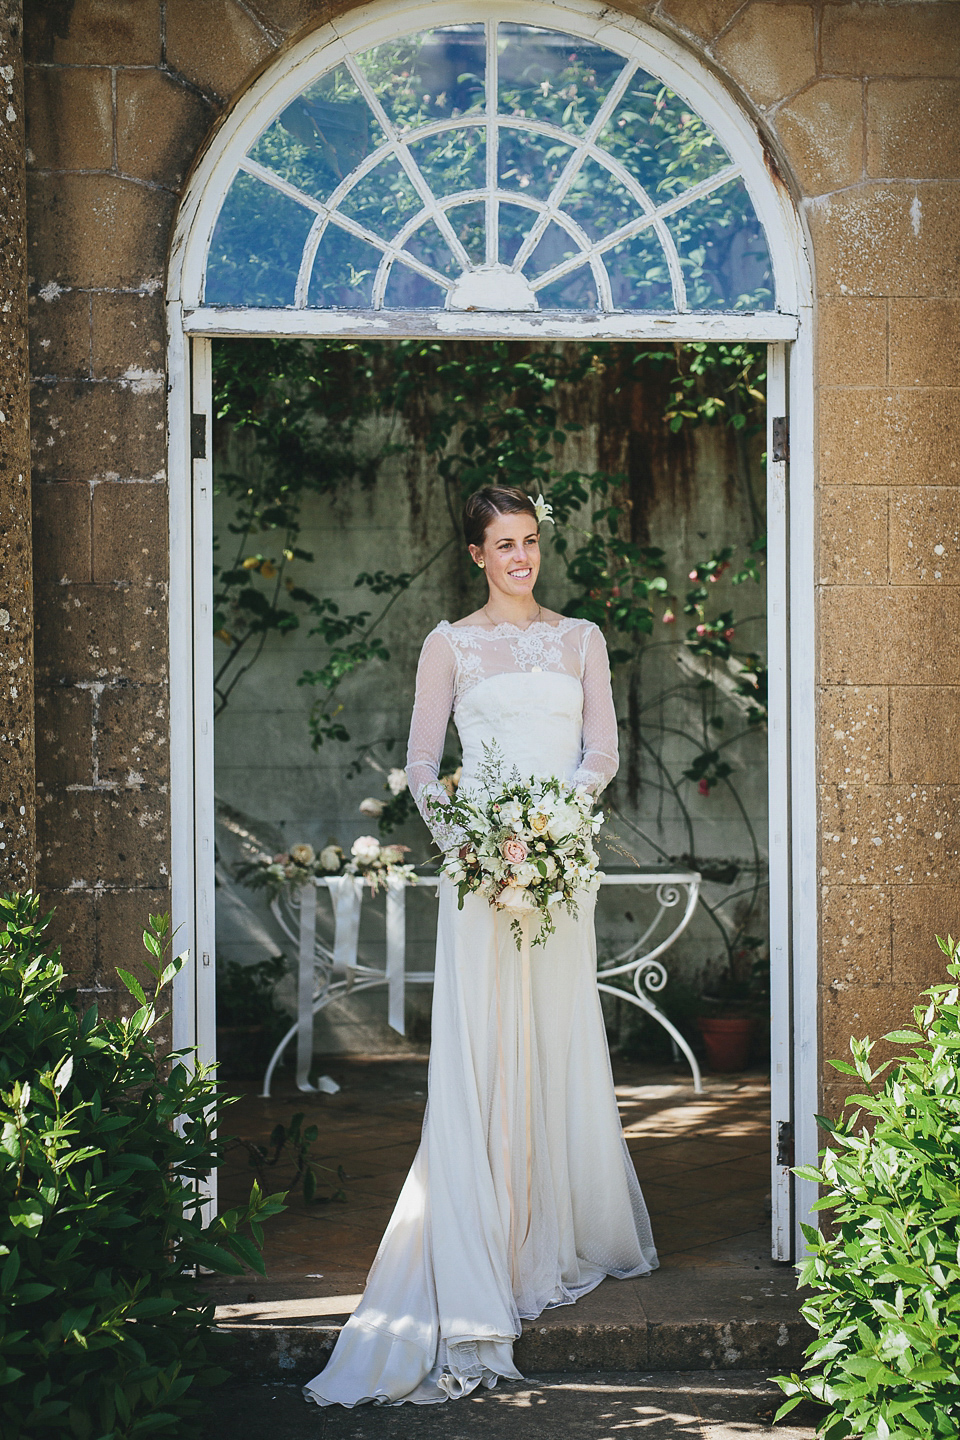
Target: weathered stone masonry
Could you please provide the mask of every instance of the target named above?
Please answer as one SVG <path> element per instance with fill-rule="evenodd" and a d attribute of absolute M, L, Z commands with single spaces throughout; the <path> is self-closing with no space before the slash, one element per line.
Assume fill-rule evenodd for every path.
<path fill-rule="evenodd" d="M 822 944 L 820 996 L 823 1056 L 842 1052 L 851 1031 L 879 1033 L 901 1018 L 921 985 L 940 973 L 933 930 L 958 928 L 960 768 L 960 473 L 957 468 L 960 191 L 960 6 L 952 3 L 781 3 L 771 0 L 659 0 L 622 7 L 677 36 L 718 71 L 756 115 L 801 207 L 812 240 L 818 319 L 819 628 Z M 169 878 L 165 581 L 167 576 L 162 295 L 166 247 L 184 177 L 217 116 L 292 36 L 332 18 L 335 10 L 304 0 L 50 0 L 27 8 L 28 209 L 36 572 L 38 876 L 88 988 L 111 992 L 113 965 L 136 958 L 136 931 L 147 909 L 165 905 Z M 826 1101 L 837 1100 L 835 1073 L 825 1069 Z"/>
<path fill-rule="evenodd" d="M 31 886 L 35 879 L 33 624 L 28 374 L 26 346 L 26 207 L 22 41 L 22 11 L 19 0 L 0 6 L 0 211 L 4 216 L 4 242 L 0 250 L 0 536 L 0 844 L 0 875 L 4 889 Z"/>

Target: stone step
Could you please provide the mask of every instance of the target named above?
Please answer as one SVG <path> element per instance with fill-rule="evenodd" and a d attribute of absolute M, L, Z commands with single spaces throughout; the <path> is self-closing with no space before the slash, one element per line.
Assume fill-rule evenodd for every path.
<path fill-rule="evenodd" d="M 657 1371 L 760 1371 L 770 1375 L 796 1370 L 802 1362 L 803 1349 L 811 1340 L 811 1331 L 805 1323 L 796 1319 L 779 1321 L 686 1322 L 614 1324 L 526 1324 L 513 1353 L 521 1373 L 648 1370 Z M 224 1325 L 217 1327 L 231 1339 L 229 1364 L 234 1374 L 246 1380 L 307 1381 L 324 1367 L 341 1328 L 333 1325 Z"/>
<path fill-rule="evenodd" d="M 652 1277 L 618 1282 L 609 1280 L 574 1305 L 554 1308 L 525 1323 L 513 1354 L 523 1373 L 644 1370 L 657 1371 L 762 1371 L 772 1375 L 797 1369 L 813 1333 L 800 1314 L 793 1269 L 766 1261 L 759 1264 L 722 1264 L 662 1270 Z M 344 1321 L 359 1301 L 359 1293 L 316 1296 L 298 1286 L 283 1294 L 265 1287 L 262 1298 L 233 1302 L 216 1286 L 218 1328 L 232 1339 L 230 1365 L 244 1379 L 302 1381 L 323 1369 Z"/>

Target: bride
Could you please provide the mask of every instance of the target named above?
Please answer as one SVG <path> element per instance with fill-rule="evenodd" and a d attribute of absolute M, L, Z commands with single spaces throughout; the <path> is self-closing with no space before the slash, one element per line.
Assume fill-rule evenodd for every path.
<path fill-rule="evenodd" d="M 427 1108 L 421 1143 L 368 1277 L 363 1301 L 344 1327 L 327 1367 L 305 1387 L 305 1397 L 318 1404 L 437 1403 L 519 1375 L 511 1354 L 523 1319 L 577 1300 L 609 1276 L 626 1278 L 649 1274 L 658 1264 L 645 1205 L 620 1127 L 595 975 L 593 899 L 583 897 L 576 918 L 558 909 L 555 931 L 524 968 L 506 916 L 472 893 L 459 911 L 454 884 L 441 880 Z M 442 850 L 458 846 L 458 836 L 436 813 L 448 799 L 437 773 L 451 711 L 463 746 L 462 787 L 477 789 L 484 744 L 497 743 L 508 773 L 565 779 L 600 793 L 618 769 L 617 731 L 605 642 L 597 626 L 543 609 L 533 596 L 541 560 L 537 506 L 520 490 L 488 486 L 470 496 L 463 512 L 469 554 L 488 579 L 488 600 L 480 610 L 453 624 L 443 621 L 426 637 L 419 664 L 406 770 L 411 789 Z"/>

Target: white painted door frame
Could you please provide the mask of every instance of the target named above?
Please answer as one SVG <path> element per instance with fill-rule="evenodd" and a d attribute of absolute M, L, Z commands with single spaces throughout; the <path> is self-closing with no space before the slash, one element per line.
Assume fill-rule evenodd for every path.
<path fill-rule="evenodd" d="M 803 1252 L 797 1222 L 808 1215 L 812 1187 L 790 1177 L 792 1128 L 797 1163 L 811 1163 L 817 1151 L 817 930 L 814 607 L 813 313 L 806 239 L 783 184 L 772 182 L 757 132 L 717 79 L 676 43 L 589 0 L 473 5 L 438 3 L 431 12 L 432 24 L 499 13 L 569 31 L 636 53 L 686 95 L 743 165 L 768 236 L 781 309 L 753 314 L 636 314 L 590 319 L 488 314 L 408 314 L 360 324 L 357 316 L 297 310 L 216 309 L 202 305 L 202 269 L 220 200 L 255 129 L 292 98 L 323 58 L 419 27 L 423 11 L 396 0 L 360 10 L 302 40 L 248 90 L 199 162 L 183 200 L 172 249 L 168 290 L 172 874 L 174 923 L 192 958 L 174 988 L 174 1044 L 195 1047 L 201 1062 L 215 1058 L 211 343 L 214 336 L 265 336 L 461 338 L 674 341 L 758 341 L 768 345 L 768 648 L 770 663 L 769 797 L 770 827 L 773 1257 L 783 1261 Z M 773 420 L 789 416 L 791 460 L 774 458 Z"/>

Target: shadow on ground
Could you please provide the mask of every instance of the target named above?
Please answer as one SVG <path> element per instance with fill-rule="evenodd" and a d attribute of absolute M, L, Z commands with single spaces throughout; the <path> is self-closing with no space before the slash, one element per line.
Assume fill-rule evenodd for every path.
<path fill-rule="evenodd" d="M 753 1373 L 542 1375 L 439 1406 L 363 1407 L 350 1411 L 338 1407 L 322 1410 L 303 1402 L 298 1386 L 248 1383 L 220 1391 L 205 1440 L 344 1440 L 405 1440 L 412 1436 L 450 1440 L 527 1440 L 550 1436 L 552 1440 L 621 1440 L 634 1435 L 643 1440 L 752 1440 L 771 1435 L 770 1422 L 782 1395 L 764 1376 Z M 781 1440 L 813 1440 L 817 1415 L 810 1406 L 799 1417 L 792 1416 L 771 1433 Z"/>

